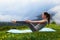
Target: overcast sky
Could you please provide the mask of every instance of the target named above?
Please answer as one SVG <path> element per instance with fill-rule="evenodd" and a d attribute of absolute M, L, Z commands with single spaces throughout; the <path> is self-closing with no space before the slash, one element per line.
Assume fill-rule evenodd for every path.
<path fill-rule="evenodd" d="M 40 13 L 46 11 L 50 10 L 50 9 L 55 7 L 56 6 L 60 5 L 60 0 L 0 0 L 0 21 L 10 21 L 15 19 L 16 20 L 21 20 L 32 19 L 36 19 L 36 16 L 40 14 L 42 14 Z M 55 10 L 55 9 L 54 8 L 54 10 Z"/>

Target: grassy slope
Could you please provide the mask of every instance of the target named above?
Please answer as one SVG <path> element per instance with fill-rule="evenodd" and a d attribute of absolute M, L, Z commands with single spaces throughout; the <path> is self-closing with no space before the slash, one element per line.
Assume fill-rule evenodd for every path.
<path fill-rule="evenodd" d="M 56 32 L 36 32 L 23 34 L 17 34 L 7 33 L 6 31 L 6 27 L 4 30 L 0 31 L 0 40 L 60 40 L 60 26 L 59 26 L 55 24 L 51 24 L 50 23 L 49 28 L 52 28 L 56 30 Z M 26 29 L 25 25 L 24 27 L 15 27 L 18 29 Z M 7 28 L 9 29 L 8 26 Z M 48 27 L 47 25 L 46 27 Z M 11 27 L 10 26 L 10 28 L 11 28 Z M 0 27 L 0 29 L 1 29 L 1 28 Z"/>

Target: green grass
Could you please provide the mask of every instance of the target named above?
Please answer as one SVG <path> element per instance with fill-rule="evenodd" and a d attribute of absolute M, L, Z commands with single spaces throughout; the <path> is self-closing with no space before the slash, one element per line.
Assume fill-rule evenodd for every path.
<path fill-rule="evenodd" d="M 11 27 L 5 26 L 7 27 L 1 27 L 0 30 L 1 28 L 0 33 L 0 40 L 60 40 L 60 26 L 55 24 L 51 24 L 50 23 L 49 28 L 52 28 L 56 30 L 56 32 L 37 32 L 27 33 L 15 34 L 11 33 L 7 33 L 6 31 L 12 28 L 20 29 L 21 30 L 26 29 L 30 29 L 26 26 L 21 27 L 23 26 L 20 27 Z M 48 27 L 47 25 L 46 27 Z M 7 30 L 7 28 L 8 28 L 8 29 Z"/>

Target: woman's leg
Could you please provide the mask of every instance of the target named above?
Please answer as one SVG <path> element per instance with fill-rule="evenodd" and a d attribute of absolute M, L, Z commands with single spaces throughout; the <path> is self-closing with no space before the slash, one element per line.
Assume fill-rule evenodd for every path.
<path fill-rule="evenodd" d="M 29 28 L 34 32 L 37 30 L 35 29 L 33 24 L 31 23 L 27 23 L 24 21 L 16 21 L 16 23 L 28 24 Z"/>
<path fill-rule="evenodd" d="M 16 23 L 27 24 L 25 21 L 16 21 Z"/>
<path fill-rule="evenodd" d="M 36 27 L 31 23 L 29 23 L 29 27 L 33 32 L 38 31 L 34 28 Z"/>

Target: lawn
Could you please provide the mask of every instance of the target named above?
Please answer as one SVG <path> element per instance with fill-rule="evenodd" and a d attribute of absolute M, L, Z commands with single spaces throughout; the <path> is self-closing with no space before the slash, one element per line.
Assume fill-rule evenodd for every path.
<path fill-rule="evenodd" d="M 56 32 L 39 32 L 27 33 L 15 34 L 11 33 L 7 33 L 6 31 L 12 28 L 20 29 L 21 30 L 26 29 L 30 29 L 26 26 L 21 26 L 15 27 L 11 26 L 13 27 L 5 26 L 0 28 L 0 40 L 60 40 L 60 25 L 52 24 L 51 25 L 50 23 L 49 28 L 52 28 L 56 30 Z M 47 25 L 46 27 L 48 27 Z"/>

